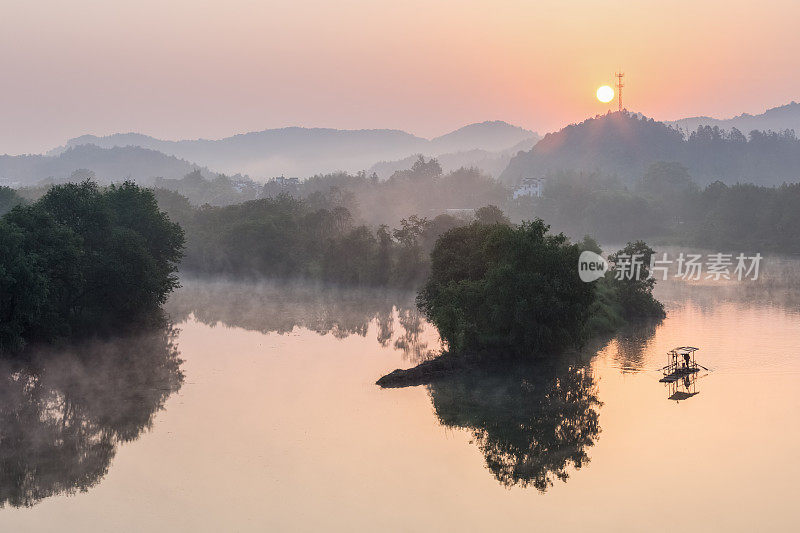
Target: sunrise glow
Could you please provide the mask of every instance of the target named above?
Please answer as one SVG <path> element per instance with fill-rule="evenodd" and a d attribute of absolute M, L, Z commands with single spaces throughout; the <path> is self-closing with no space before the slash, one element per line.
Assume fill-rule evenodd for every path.
<path fill-rule="evenodd" d="M 601 102 L 606 103 L 610 102 L 614 98 L 615 92 L 614 94 L 614 89 L 607 85 L 605 85 L 598 88 L 596 94 L 597 99 Z"/>

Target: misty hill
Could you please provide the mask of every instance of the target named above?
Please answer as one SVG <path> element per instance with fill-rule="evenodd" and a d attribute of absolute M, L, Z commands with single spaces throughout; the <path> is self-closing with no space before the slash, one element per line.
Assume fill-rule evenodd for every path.
<path fill-rule="evenodd" d="M 755 132 L 747 137 L 737 130 L 727 132 L 711 126 L 700 127 L 686 138 L 682 133 L 660 122 L 623 111 L 595 117 L 578 124 L 569 125 L 558 132 L 548 134 L 530 150 L 514 156 L 500 178 L 507 183 L 516 183 L 524 177 L 543 177 L 561 170 L 614 174 L 629 184 L 639 180 L 651 163 L 658 161 L 679 162 L 689 169 L 691 176 L 700 184 L 720 180 L 727 183 L 746 182 L 770 185 L 797 181 L 800 177 L 800 143 L 793 133 L 771 133 Z"/>
<path fill-rule="evenodd" d="M 153 150 L 130 146 L 126 147 L 104 148 L 92 145 L 83 145 L 69 148 L 56 156 L 40 155 L 0 156 L 0 183 L 18 186 L 33 185 L 45 180 L 60 182 L 74 178 L 73 173 L 85 177 L 87 170 L 95 174 L 100 182 L 121 181 L 127 178 L 131 178 L 142 184 L 152 185 L 154 177 L 179 178 L 194 171 L 202 171 L 208 175 L 212 174 L 195 164 Z"/>
<path fill-rule="evenodd" d="M 441 153 L 466 152 L 464 151 L 480 150 L 488 152 L 495 152 L 507 150 L 523 142 L 533 139 L 538 139 L 538 135 L 531 131 L 500 121 L 487 121 L 487 122 L 472 124 L 458 129 L 450 133 L 431 139 L 429 150 Z"/>
<path fill-rule="evenodd" d="M 395 172 L 410 168 L 420 155 L 430 158 L 436 158 L 440 164 L 444 172 L 450 172 L 462 168 L 477 168 L 489 176 L 498 177 L 505 169 L 514 155 L 521 151 L 529 151 L 538 140 L 537 136 L 522 141 L 505 150 L 491 151 L 479 149 L 450 153 L 439 153 L 415 154 L 396 161 L 383 161 L 375 164 L 369 169 L 370 173 L 375 172 L 380 178 L 388 178 Z"/>
<path fill-rule="evenodd" d="M 400 159 L 416 153 L 439 153 L 477 149 L 492 150 L 508 148 L 536 134 L 503 122 L 487 122 L 467 126 L 446 135 L 429 140 L 398 130 L 345 130 L 290 127 L 242 134 L 218 140 L 192 140 L 168 141 L 135 133 L 118 134 L 102 137 L 87 135 L 68 141 L 67 148 L 91 143 L 106 148 L 121 146 L 137 146 L 154 150 L 199 164 L 220 172 L 249 174 L 255 177 L 264 178 L 282 175 L 303 177 L 340 170 L 353 172 L 369 168 L 377 162 Z M 59 148 L 52 153 L 57 153 L 64 148 Z"/>
<path fill-rule="evenodd" d="M 762 114 L 754 115 L 745 113 L 731 119 L 717 119 L 705 116 L 686 118 L 666 123 L 687 132 L 695 131 L 700 126 L 716 126 L 727 131 L 736 128 L 745 133 L 755 130 L 780 132 L 786 130 L 794 130 L 800 133 L 800 104 L 794 101 L 789 104 L 769 109 Z"/>

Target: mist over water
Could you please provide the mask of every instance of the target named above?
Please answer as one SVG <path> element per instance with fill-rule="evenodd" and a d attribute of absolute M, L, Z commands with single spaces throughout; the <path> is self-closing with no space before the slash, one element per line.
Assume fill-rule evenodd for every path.
<path fill-rule="evenodd" d="M 178 328 L 173 345 L 171 333 L 56 350 L 62 357 L 41 353 L 25 363 L 4 363 L 1 453 L 3 508 L 0 519 L 3 529 L 53 526 L 69 518 L 76 527 L 128 530 L 310 529 L 353 530 L 388 520 L 400 529 L 414 529 L 421 518 L 431 529 L 518 528 L 534 520 L 543 527 L 570 531 L 647 524 L 674 493 L 705 502 L 703 509 L 688 506 L 685 518 L 699 528 L 746 530 L 758 526 L 753 509 L 779 530 L 792 525 L 791 488 L 800 471 L 784 457 L 783 439 L 798 439 L 796 377 L 800 371 L 800 298 L 794 282 L 775 275 L 760 285 L 660 283 L 657 295 L 668 305 L 666 320 L 630 328 L 609 340 L 553 363 L 516 366 L 512 371 L 475 370 L 417 388 L 380 390 L 373 381 L 393 368 L 408 367 L 442 349 L 435 331 L 418 315 L 411 292 L 333 288 L 311 284 L 252 283 L 218 279 L 186 279 L 165 307 Z M 666 351 L 683 343 L 699 346 L 698 362 L 708 367 L 687 390 L 698 393 L 677 402 L 671 387 L 658 382 Z M 593 512 L 574 514 L 576 502 L 587 502 Z M 731 507 L 731 502 L 748 502 L 747 515 Z M 798 262 L 785 259 L 786 272 L 793 272 Z M 116 510 L 97 517 L 97 509 Z"/>
<path fill-rule="evenodd" d="M 224 279 L 209 280 L 200 278 L 185 280 L 182 287 L 170 298 L 166 310 L 175 321 L 195 321 L 214 327 L 240 328 L 265 334 L 291 334 L 304 330 L 341 339 L 354 335 L 365 338 L 371 334 L 380 347 L 398 349 L 409 362 L 417 363 L 435 356 L 441 352 L 441 343 L 434 329 L 427 324 L 414 302 L 415 294 L 409 291 L 378 288 L 355 289 L 300 282 L 253 282 Z"/>

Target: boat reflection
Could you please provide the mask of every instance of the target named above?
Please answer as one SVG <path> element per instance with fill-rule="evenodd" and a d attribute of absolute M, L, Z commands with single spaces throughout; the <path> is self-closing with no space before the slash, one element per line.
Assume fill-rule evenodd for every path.
<path fill-rule="evenodd" d="M 66 348 L 32 351 L 24 361 L 0 361 L 0 506 L 31 506 L 50 496 L 85 491 L 97 484 L 106 474 L 119 444 L 134 440 L 152 425 L 155 413 L 162 409 L 167 398 L 181 387 L 183 380 L 179 355 L 173 343 L 174 329 L 166 328 L 133 337 L 109 341 L 94 341 Z"/>
<path fill-rule="evenodd" d="M 587 448 L 593 445 L 600 432 L 598 390 L 589 365 L 581 362 L 570 363 L 563 361 L 535 364 L 511 364 L 489 369 L 472 369 L 435 382 L 428 386 L 432 402 L 440 423 L 448 427 L 461 428 L 471 431 L 475 442 L 485 457 L 486 465 L 500 483 L 506 486 L 534 487 L 543 493 L 558 479 L 566 482 L 572 469 L 579 469 L 589 462 Z"/>
<path fill-rule="evenodd" d="M 668 399 L 678 402 L 688 399 L 698 394 L 697 387 L 697 373 L 693 373 L 682 376 L 682 378 L 670 383 L 665 384 L 669 394 Z"/>

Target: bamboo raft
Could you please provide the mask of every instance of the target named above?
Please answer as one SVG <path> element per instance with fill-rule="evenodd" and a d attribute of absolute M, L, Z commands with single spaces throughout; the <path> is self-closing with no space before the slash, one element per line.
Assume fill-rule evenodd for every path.
<path fill-rule="evenodd" d="M 699 372 L 702 366 L 697 364 L 695 357 L 695 353 L 699 348 L 688 346 L 673 348 L 668 354 L 668 364 L 662 368 L 663 377 L 658 381 L 666 383 L 673 383 L 685 377 Z"/>

